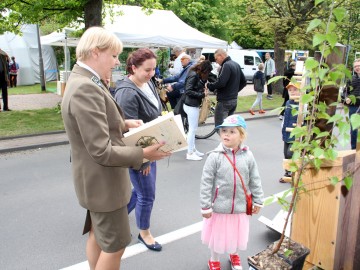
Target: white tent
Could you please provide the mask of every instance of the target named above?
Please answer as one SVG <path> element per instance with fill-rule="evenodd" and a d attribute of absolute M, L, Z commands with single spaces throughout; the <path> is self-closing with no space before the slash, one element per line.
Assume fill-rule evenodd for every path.
<path fill-rule="evenodd" d="M 207 35 L 191 27 L 178 18 L 172 11 L 164 10 L 159 10 L 153 9 L 151 14 L 147 15 L 146 11 L 141 8 L 136 6 L 114 5 L 111 12 L 115 14 L 112 19 L 108 15 L 104 21 L 104 27 L 116 34 L 123 43 L 125 47 L 172 47 L 177 45 L 187 48 L 227 48 L 227 42 Z M 67 41 L 67 46 L 76 46 L 76 40 L 72 39 L 66 41 L 66 36 L 64 32 L 61 33 L 53 33 L 47 36 L 41 37 L 41 44 L 58 45 L 64 46 Z"/>
<path fill-rule="evenodd" d="M 20 67 L 18 75 L 18 85 L 31 85 L 36 83 L 40 83 L 39 55 L 36 30 L 37 32 L 36 25 L 23 25 L 21 28 L 22 36 L 7 32 L 3 35 L 0 36 L 0 48 L 7 53 L 10 57 L 14 56 Z M 42 46 L 42 53 L 45 75 L 47 81 L 53 80 L 57 80 L 57 66 L 55 54 L 51 46 Z"/>

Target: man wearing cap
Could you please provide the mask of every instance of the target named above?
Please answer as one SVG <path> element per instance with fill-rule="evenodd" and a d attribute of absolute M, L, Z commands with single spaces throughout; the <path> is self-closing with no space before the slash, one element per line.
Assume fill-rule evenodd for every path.
<path fill-rule="evenodd" d="M 292 61 L 289 66 L 289 68 L 285 71 L 284 76 L 287 77 L 283 79 L 283 85 L 284 87 L 282 96 L 284 99 L 284 103 L 283 101 L 282 107 L 284 107 L 289 99 L 289 94 L 287 88 L 286 88 L 289 83 L 290 83 L 291 79 L 294 74 L 296 66 L 296 62 L 294 61 Z M 282 110 L 279 116 L 279 119 L 282 120 L 284 115 L 284 110 Z"/>
<path fill-rule="evenodd" d="M 7 55 L 4 51 L 0 49 L 0 86 L 2 91 L 3 107 L 3 111 L 9 111 L 8 104 L 8 91 L 7 87 L 8 83 L 8 65 L 7 60 L 8 56 Z M 0 108 L 1 110 L 1 105 Z"/>
<path fill-rule="evenodd" d="M 216 90 L 217 104 L 215 110 L 215 126 L 220 125 L 227 116 L 234 114 L 237 106 L 237 102 L 238 92 L 243 89 L 246 85 L 246 80 L 244 75 L 239 64 L 232 60 L 224 49 L 217 49 L 214 54 L 215 60 L 221 67 L 219 71 L 218 77 L 216 81 L 211 83 L 207 83 L 206 85 L 209 90 L 213 92 Z"/>
<path fill-rule="evenodd" d="M 158 82 L 163 83 L 175 83 L 173 84 L 169 84 L 167 87 L 167 96 L 169 100 L 172 109 L 174 109 L 178 101 L 178 100 L 184 92 L 185 90 L 185 81 L 189 70 L 193 63 L 190 56 L 184 53 L 182 57 L 181 56 L 182 71 L 180 71 L 177 75 L 173 76 L 163 79 L 159 79 Z"/>
<path fill-rule="evenodd" d="M 183 69 L 181 61 L 181 58 L 187 53 L 185 53 L 183 48 L 179 46 L 175 46 L 172 50 L 172 53 L 175 54 L 176 58 L 174 61 L 174 63 L 173 68 L 170 68 L 169 71 L 170 74 L 173 75 L 179 74 L 182 70 Z"/>

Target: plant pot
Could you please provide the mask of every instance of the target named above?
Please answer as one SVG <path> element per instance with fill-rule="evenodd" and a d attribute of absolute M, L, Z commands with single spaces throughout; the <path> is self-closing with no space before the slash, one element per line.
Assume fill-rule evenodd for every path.
<path fill-rule="evenodd" d="M 276 245 L 278 241 L 271 244 L 264 250 L 260 252 L 255 255 L 248 258 L 249 269 L 262 270 L 282 269 L 283 270 L 289 269 L 294 270 L 301 270 L 304 264 L 306 256 L 310 253 L 310 250 L 304 246 L 286 237 L 281 245 L 280 250 L 276 254 L 272 254 L 272 250 Z M 290 255 L 285 255 L 288 250 L 292 251 Z M 288 244 L 290 240 L 290 245 Z"/>

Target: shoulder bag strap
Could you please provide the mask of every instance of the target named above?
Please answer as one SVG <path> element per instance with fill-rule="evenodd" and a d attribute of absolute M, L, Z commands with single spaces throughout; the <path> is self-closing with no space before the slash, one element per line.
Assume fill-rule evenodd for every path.
<path fill-rule="evenodd" d="M 242 186 L 244 190 L 245 194 L 247 194 L 247 190 L 244 183 L 243 179 L 240 173 L 233 162 L 231 160 L 227 154 L 225 152 L 224 154 L 225 156 L 233 167 L 236 172 L 240 178 L 242 185 Z"/>

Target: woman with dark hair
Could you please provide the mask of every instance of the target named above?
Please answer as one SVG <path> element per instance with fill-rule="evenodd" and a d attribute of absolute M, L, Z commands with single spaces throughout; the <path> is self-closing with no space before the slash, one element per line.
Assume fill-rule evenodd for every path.
<path fill-rule="evenodd" d="M 205 60 L 198 63 L 190 69 L 185 82 L 185 94 L 186 96 L 183 107 L 187 115 L 189 126 L 187 137 L 188 149 L 186 159 L 195 161 L 202 160 L 202 157 L 204 154 L 198 151 L 195 146 L 195 134 L 198 127 L 198 123 L 200 107 L 202 100 L 208 93 L 208 89 L 204 87 L 209 75 L 212 70 L 212 66 L 210 60 Z"/>
<path fill-rule="evenodd" d="M 155 73 L 156 65 L 156 55 L 150 49 L 142 48 L 131 53 L 128 57 L 126 63 L 126 68 L 129 75 L 122 80 L 117 82 L 117 88 L 115 91 L 115 100 L 123 110 L 126 119 L 140 119 L 145 123 L 157 118 L 161 113 L 161 103 L 154 85 L 151 80 Z M 133 186 L 132 195 L 128 207 L 128 214 L 135 208 L 136 224 L 140 231 L 138 236 L 138 240 L 145 245 L 148 249 L 161 252 L 162 246 L 155 241 L 150 231 L 150 219 L 155 197 L 156 171 L 156 162 L 146 162 L 139 170 L 133 169 L 129 169 L 130 173 L 130 178 Z"/>

